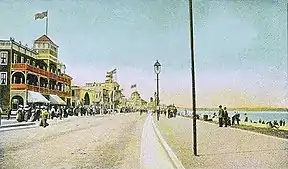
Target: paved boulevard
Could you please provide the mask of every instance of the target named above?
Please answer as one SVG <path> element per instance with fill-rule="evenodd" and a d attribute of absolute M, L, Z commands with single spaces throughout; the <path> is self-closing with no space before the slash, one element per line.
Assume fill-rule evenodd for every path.
<path fill-rule="evenodd" d="M 97 117 L 90 116 L 88 117 L 71 117 L 62 121 L 57 123 L 51 122 L 51 125 L 45 128 L 33 128 L 22 130 L 17 130 L 2 132 L 0 134 L 1 141 L 4 148 L 4 161 L 1 166 L 7 169 L 24 169 L 73 168 L 97 168 L 139 168 L 140 146 L 142 131 L 146 116 L 139 117 L 139 113 L 135 114 L 126 114 Z"/>
<path fill-rule="evenodd" d="M 50 169 L 63 168 L 68 169 L 75 168 L 117 168 L 130 169 L 149 168 L 153 169 L 164 168 L 166 169 L 174 167 L 170 159 L 160 143 L 152 127 L 152 117 L 144 115 L 140 117 L 138 112 L 131 114 L 122 114 L 92 117 L 73 117 L 60 121 L 58 120 L 50 121 L 50 126 L 43 128 L 38 127 L 26 129 L 6 131 L 0 132 L 0 168 L 11 169 Z M 202 122 L 198 122 L 198 131 L 199 157 L 192 156 L 191 141 L 191 119 L 180 117 L 169 119 L 162 117 L 159 122 L 154 120 L 164 138 L 182 163 L 185 168 L 262 168 L 288 168 L 288 141 L 283 140 L 252 133 L 229 128 L 218 128 L 217 125 Z M 4 151 L 4 159 L 1 158 Z"/>
<path fill-rule="evenodd" d="M 163 136 L 167 141 L 167 142 L 181 161 L 185 168 L 226 169 L 261 169 L 288 169 L 288 140 L 267 136 L 260 134 L 227 127 L 220 128 L 215 124 L 199 121 L 197 121 L 198 135 L 198 157 L 192 156 L 192 119 L 180 117 L 169 119 L 162 117 L 159 122 L 156 123 Z"/>

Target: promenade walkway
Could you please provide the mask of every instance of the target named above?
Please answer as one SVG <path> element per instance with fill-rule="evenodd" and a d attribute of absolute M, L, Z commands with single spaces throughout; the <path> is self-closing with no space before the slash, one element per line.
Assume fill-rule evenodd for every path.
<path fill-rule="evenodd" d="M 211 168 L 215 169 L 222 168 L 220 169 L 241 168 L 274 168 L 281 169 L 288 168 L 288 140 L 278 138 L 247 131 L 227 127 L 219 128 L 217 125 L 201 121 L 197 121 L 198 147 L 198 157 L 193 156 L 192 151 L 192 119 L 181 117 L 169 119 L 162 117 L 157 125 L 159 127 L 162 134 L 170 146 L 186 168 Z M 189 164 L 187 161 L 181 161 L 190 154 L 190 158 Z M 184 151 L 187 154 L 183 154 Z"/>
<path fill-rule="evenodd" d="M 168 155 L 164 149 L 159 141 L 155 132 L 152 125 L 152 120 L 153 120 L 150 114 L 148 114 L 148 116 L 144 124 L 142 133 L 141 142 L 141 152 L 140 163 L 141 169 L 168 169 L 172 169 L 174 168 L 173 164 Z"/>

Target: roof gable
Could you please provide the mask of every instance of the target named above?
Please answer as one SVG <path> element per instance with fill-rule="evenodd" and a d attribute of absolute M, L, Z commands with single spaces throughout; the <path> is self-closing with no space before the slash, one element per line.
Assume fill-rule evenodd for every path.
<path fill-rule="evenodd" d="M 35 42 L 49 42 L 58 47 L 60 47 L 54 43 L 47 35 L 42 35 L 42 36 L 35 40 Z"/>

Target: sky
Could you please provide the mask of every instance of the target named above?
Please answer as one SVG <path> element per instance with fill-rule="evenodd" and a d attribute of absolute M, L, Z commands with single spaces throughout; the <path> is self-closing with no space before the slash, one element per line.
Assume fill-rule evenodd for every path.
<path fill-rule="evenodd" d="M 33 41 L 45 33 L 45 20 L 34 20 L 34 14 L 48 10 L 48 35 L 59 47 L 59 57 L 67 66 L 66 72 L 73 77 L 73 84 L 83 85 L 87 82 L 103 82 L 107 71 L 117 68 L 117 79 L 123 88 L 126 96 L 132 93 L 131 84 L 137 84 L 136 90 L 140 92 L 142 97 L 147 100 L 156 92 L 156 78 L 153 68 L 154 62 L 158 59 L 162 66 L 160 77 L 160 103 L 173 104 L 183 107 L 191 107 L 191 75 L 190 42 L 188 0 L 91 0 L 75 1 L 69 0 L 55 1 L 41 1 L 1 0 L 0 5 L 0 39 L 8 39 L 13 36 L 15 40 L 32 46 Z M 235 0 L 231 1 L 223 0 L 193 0 L 193 6 L 196 83 L 196 101 L 197 107 L 216 107 L 220 104 L 230 107 L 287 107 L 287 9 L 285 0 L 263 0 L 245 1 Z"/>

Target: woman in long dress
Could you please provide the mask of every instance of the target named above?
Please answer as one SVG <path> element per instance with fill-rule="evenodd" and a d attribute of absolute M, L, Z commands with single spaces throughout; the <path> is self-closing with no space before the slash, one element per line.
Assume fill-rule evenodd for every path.
<path fill-rule="evenodd" d="M 18 122 L 22 122 L 23 120 L 23 114 L 22 116 L 23 112 L 22 114 L 23 108 L 22 104 L 21 106 L 20 104 L 19 107 L 17 111 L 16 119 Z"/>

